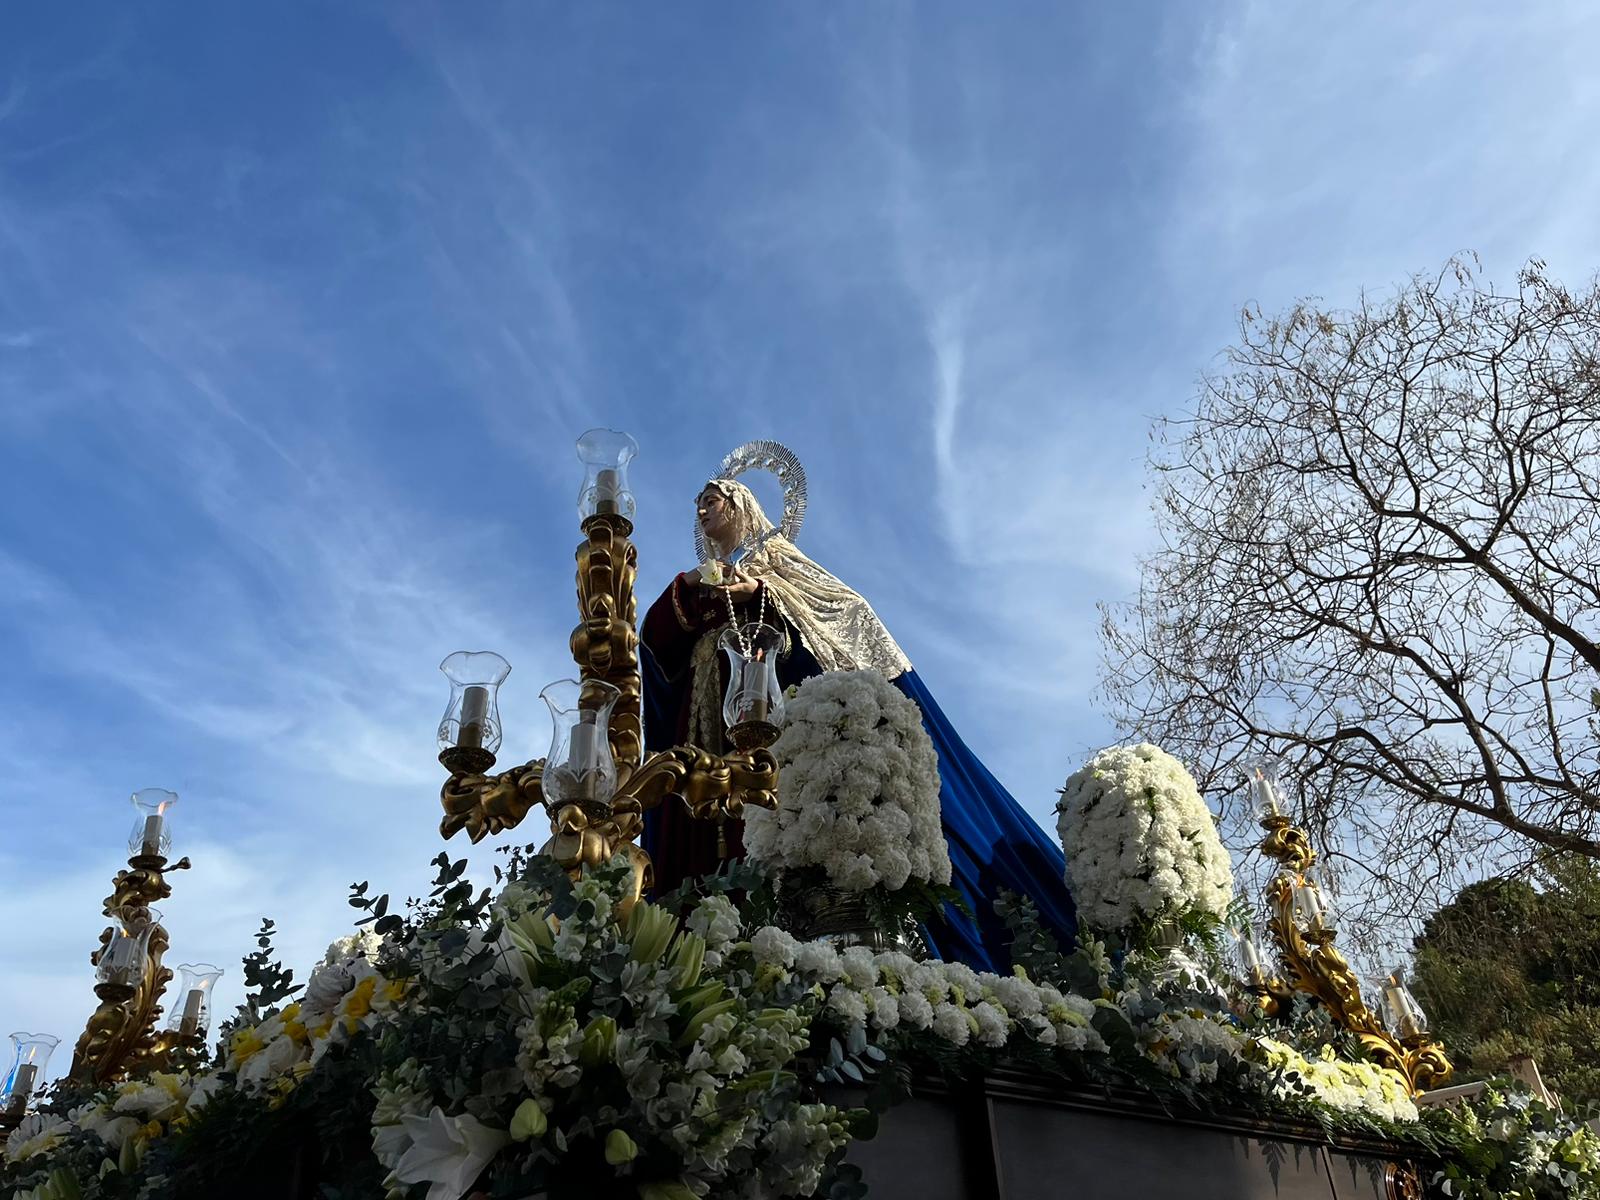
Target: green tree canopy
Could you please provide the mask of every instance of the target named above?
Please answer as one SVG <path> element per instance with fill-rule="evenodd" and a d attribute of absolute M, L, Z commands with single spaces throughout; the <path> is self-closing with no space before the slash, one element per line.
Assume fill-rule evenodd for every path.
<path fill-rule="evenodd" d="M 1464 887 L 1455 899 L 1428 918 L 1415 942 L 1414 980 L 1416 992 L 1457 1064 L 1460 1082 L 1506 1072 L 1513 1055 L 1532 1054 L 1547 1084 L 1569 1101 L 1600 1100 L 1600 864 L 1578 856 L 1564 856 L 1541 863 L 1532 882 L 1519 878 L 1486 880 Z"/>

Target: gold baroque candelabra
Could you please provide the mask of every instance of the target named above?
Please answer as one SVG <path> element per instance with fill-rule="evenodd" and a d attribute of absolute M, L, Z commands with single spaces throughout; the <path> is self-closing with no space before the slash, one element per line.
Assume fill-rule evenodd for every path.
<path fill-rule="evenodd" d="M 734 672 L 729 698 L 731 753 L 718 754 L 696 746 L 678 746 L 643 757 L 636 595 L 637 552 L 631 540 L 633 500 L 626 486 L 626 466 L 638 449 L 628 436 L 597 429 L 577 443 L 587 470 L 579 505 L 583 538 L 576 551 L 579 622 L 569 641 L 581 678 L 544 690 L 556 726 L 550 755 L 490 775 L 500 737 L 496 690 L 511 668 L 495 654 L 459 652 L 440 665 L 454 686 L 440 731 L 440 762 L 451 772 L 441 791 L 441 834 L 447 839 L 464 829 L 472 842 L 517 826 L 536 805 L 550 813 L 551 837 L 542 850 L 574 873 L 626 851 L 634 865 L 633 899 L 653 883 L 648 854 L 634 842 L 643 830 L 643 814 L 663 803 L 680 802 L 695 819 L 739 819 L 747 806 L 775 808 L 779 767 L 770 749 L 783 703 L 769 662 L 754 662 Z M 757 694 L 739 693 L 746 679 Z"/>
<path fill-rule="evenodd" d="M 77 1082 L 108 1084 L 145 1069 L 191 1065 L 203 1056 L 210 988 L 221 971 L 184 965 L 187 986 L 182 1014 L 160 1033 L 155 1026 L 162 1012 L 161 999 L 174 974 L 162 961 L 170 942 L 155 903 L 172 895 L 166 872 L 190 867 L 187 857 L 169 866 L 170 820 L 167 814 L 178 797 L 160 789 L 145 789 L 132 797 L 138 816 L 130 842 L 129 865 L 114 877 L 112 894 L 105 899 L 103 911 L 114 922 L 101 933 L 99 948 L 89 956 L 98 976 L 95 991 L 100 1002 L 77 1042 L 68 1077 Z"/>
<path fill-rule="evenodd" d="M 1267 972 L 1253 946 L 1245 953 L 1248 980 L 1268 1015 L 1287 1015 L 1294 993 L 1307 993 L 1323 1005 L 1336 1023 L 1356 1038 L 1373 1062 L 1401 1073 L 1414 1093 L 1443 1085 L 1453 1070 L 1441 1043 L 1429 1035 L 1421 1013 L 1396 971 L 1379 985 L 1392 1030 L 1366 1002 L 1355 971 L 1334 945 L 1335 932 L 1317 882 L 1308 874 L 1317 857 L 1307 835 L 1282 812 L 1277 795 L 1276 765 L 1265 761 L 1252 766 L 1252 784 L 1264 837 L 1259 848 L 1281 867 L 1266 889 L 1268 922 L 1283 973 Z"/>

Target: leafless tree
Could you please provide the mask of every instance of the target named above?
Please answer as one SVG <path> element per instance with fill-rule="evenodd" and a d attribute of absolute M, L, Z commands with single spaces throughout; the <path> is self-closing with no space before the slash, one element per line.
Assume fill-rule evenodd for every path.
<path fill-rule="evenodd" d="M 1463 880 L 1513 868 L 1544 851 L 1600 857 L 1600 744 L 1594 719 L 1600 700 L 1600 282 L 1571 293 L 1531 262 L 1508 295 L 1483 282 L 1476 260 L 1452 260 L 1437 277 L 1416 277 L 1389 298 L 1335 313 L 1308 301 L 1271 320 L 1248 308 L 1221 368 L 1202 382 L 1192 416 L 1160 423 L 1154 460 L 1160 549 L 1144 562 L 1137 602 L 1103 609 L 1103 695 L 1124 732 L 1154 740 L 1190 763 L 1207 793 L 1222 800 L 1225 835 L 1241 849 L 1259 837 L 1239 786 L 1241 761 L 1266 751 L 1284 758 L 1302 815 L 1374 920 L 1413 917 Z"/>

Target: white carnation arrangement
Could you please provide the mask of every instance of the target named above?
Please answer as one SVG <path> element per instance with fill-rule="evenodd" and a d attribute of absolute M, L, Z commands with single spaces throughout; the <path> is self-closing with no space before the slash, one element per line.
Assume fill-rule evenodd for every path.
<path fill-rule="evenodd" d="M 744 839 L 748 857 L 778 872 L 820 867 L 830 885 L 846 891 L 899 890 L 910 882 L 949 885 L 951 866 L 941 826 L 937 754 L 922 723 L 919 707 L 877 671 L 832 671 L 805 680 L 788 701 L 786 725 L 773 750 L 780 767 L 780 803 L 776 811 L 747 810 Z"/>
<path fill-rule="evenodd" d="M 1234 892 L 1230 860 L 1193 777 L 1176 758 L 1150 743 L 1102 750 L 1066 781 L 1058 808 L 1058 830 L 1066 857 L 1066 878 L 1083 924 L 1102 932 L 1138 936 L 1168 922 L 1188 923 L 1197 917 L 1213 923 L 1224 918 Z"/>

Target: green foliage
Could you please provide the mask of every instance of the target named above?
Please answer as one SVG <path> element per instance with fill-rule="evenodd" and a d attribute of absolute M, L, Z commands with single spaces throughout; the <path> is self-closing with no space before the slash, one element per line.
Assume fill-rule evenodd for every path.
<path fill-rule="evenodd" d="M 1480 1100 L 1465 1108 L 1433 1114 L 1433 1122 L 1450 1140 L 1450 1153 L 1433 1180 L 1436 1191 L 1455 1200 L 1565 1200 L 1600 1196 L 1600 1136 L 1582 1122 L 1580 1117 L 1558 1113 L 1531 1096 L 1491 1087 Z"/>
<path fill-rule="evenodd" d="M 1110 962 L 1104 956 L 1098 943 L 1086 939 L 1072 955 L 1064 954 L 1056 939 L 1043 925 L 1035 902 L 1029 897 L 1002 889 L 994 902 L 994 908 L 1011 933 L 1011 955 L 1014 964 L 1023 968 L 1032 979 L 1057 982 L 1076 994 L 1092 997 L 1105 995 L 1109 987 Z"/>
<path fill-rule="evenodd" d="M 294 995 L 302 986 L 293 982 L 294 972 L 284 966 L 275 956 L 273 941 L 276 930 L 273 920 L 264 918 L 256 939 L 258 948 L 243 959 L 242 971 L 246 992 L 245 998 L 233 1017 L 219 1028 L 219 1039 L 225 1045 L 229 1035 L 236 1027 L 257 1025 L 283 1001 Z"/>
<path fill-rule="evenodd" d="M 685 912 L 700 900 L 715 896 L 727 896 L 736 902 L 746 924 L 757 926 L 774 922 L 778 914 L 778 900 L 770 874 L 760 865 L 750 860 L 727 860 L 714 874 L 688 877 L 674 890 L 659 896 L 656 903 L 670 912 Z"/>
<path fill-rule="evenodd" d="M 1428 919 L 1415 943 L 1414 989 L 1455 1061 L 1461 1082 L 1506 1073 L 1513 1056 L 1532 1055 L 1548 1085 L 1569 1101 L 1600 1100 L 1600 863 L 1572 857 L 1546 860 L 1531 882 L 1520 879 L 1486 880 L 1467 886 L 1455 899 Z"/>

